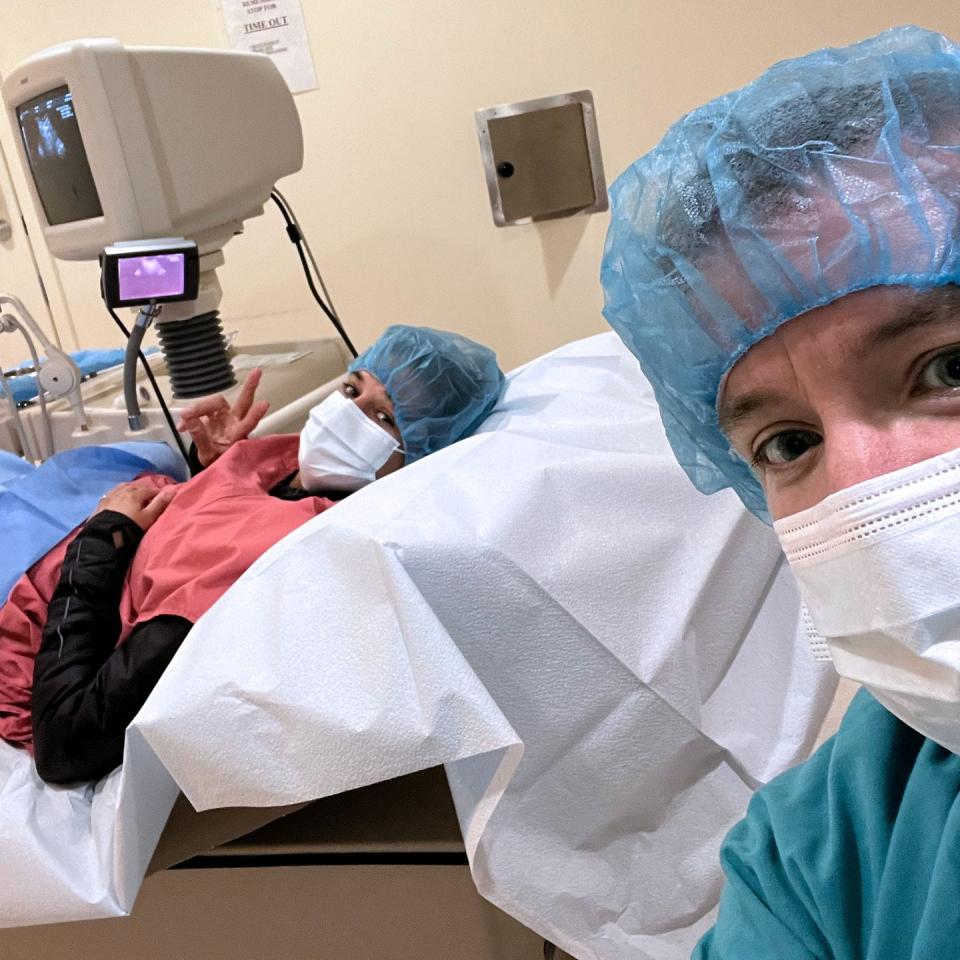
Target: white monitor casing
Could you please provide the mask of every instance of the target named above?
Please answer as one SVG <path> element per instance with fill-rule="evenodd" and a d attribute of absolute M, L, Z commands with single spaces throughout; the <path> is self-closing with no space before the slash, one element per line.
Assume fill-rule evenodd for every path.
<path fill-rule="evenodd" d="M 66 260 L 96 259 L 105 247 L 118 241 L 182 235 L 197 242 L 202 253 L 218 250 L 231 236 L 241 231 L 243 220 L 260 214 L 277 180 L 302 168 L 303 135 L 292 95 L 272 60 L 264 55 L 218 50 L 124 46 L 114 39 L 79 40 L 50 48 L 23 61 L 3 81 L 2 94 L 35 206 L 50 252 Z M 48 222 L 33 176 L 20 131 L 18 107 L 62 86 L 68 86 L 91 173 L 103 215 L 54 225 Z"/>

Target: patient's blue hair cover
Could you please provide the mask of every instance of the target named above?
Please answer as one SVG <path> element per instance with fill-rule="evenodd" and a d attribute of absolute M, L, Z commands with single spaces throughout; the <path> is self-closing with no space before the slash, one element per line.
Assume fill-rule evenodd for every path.
<path fill-rule="evenodd" d="M 381 381 L 391 399 L 406 455 L 406 462 L 410 463 L 472 434 L 495 407 L 505 381 L 493 351 L 461 335 L 422 327 L 395 325 L 388 328 L 376 342 L 351 363 L 349 370 L 365 370 Z"/>

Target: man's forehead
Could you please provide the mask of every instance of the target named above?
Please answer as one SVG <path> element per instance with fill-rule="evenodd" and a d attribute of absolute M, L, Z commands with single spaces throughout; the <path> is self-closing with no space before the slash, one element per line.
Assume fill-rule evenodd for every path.
<path fill-rule="evenodd" d="M 779 389 L 786 364 L 816 363 L 819 356 L 841 353 L 853 359 L 865 359 L 878 350 L 921 328 L 956 325 L 960 330 L 960 289 L 953 284 L 932 289 L 920 290 L 900 286 L 876 287 L 854 293 L 787 321 L 768 337 L 754 345 L 733 367 L 723 383 L 717 409 L 724 430 L 768 404 L 783 399 Z"/>

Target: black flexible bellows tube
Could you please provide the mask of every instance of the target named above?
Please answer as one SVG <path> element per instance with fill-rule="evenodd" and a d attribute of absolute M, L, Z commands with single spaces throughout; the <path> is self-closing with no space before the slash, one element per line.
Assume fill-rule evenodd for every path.
<path fill-rule="evenodd" d="M 227 348 L 227 341 L 223 334 L 218 311 L 212 311 L 187 320 L 156 323 L 158 335 L 171 379 L 174 398 L 185 399 L 199 397 L 228 389 L 237 383 Z"/>

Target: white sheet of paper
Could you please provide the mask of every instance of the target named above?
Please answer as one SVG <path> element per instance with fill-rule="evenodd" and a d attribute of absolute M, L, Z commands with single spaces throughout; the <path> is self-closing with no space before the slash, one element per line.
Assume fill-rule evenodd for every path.
<path fill-rule="evenodd" d="M 266 54 L 272 58 L 289 86 L 292 93 L 299 93 L 318 88 L 318 83 L 313 59 L 310 49 L 300 0 L 221 0 L 220 7 L 225 24 L 229 43 L 233 49 Z"/>

